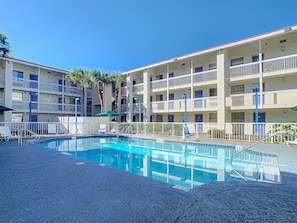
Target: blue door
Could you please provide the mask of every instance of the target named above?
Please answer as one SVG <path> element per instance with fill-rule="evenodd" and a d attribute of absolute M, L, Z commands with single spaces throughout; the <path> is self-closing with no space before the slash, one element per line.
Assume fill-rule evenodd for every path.
<path fill-rule="evenodd" d="M 203 108 L 203 99 L 195 99 L 195 105 L 194 103 L 195 107 L 196 108 Z M 202 98 L 203 96 L 203 91 L 201 90 L 197 91 L 195 91 L 195 98 Z"/>
<path fill-rule="evenodd" d="M 62 97 L 59 97 L 58 100 L 59 105 L 58 106 L 58 110 L 61 111 L 62 111 L 62 105 L 59 104 L 62 104 Z"/>
<path fill-rule="evenodd" d="M 265 134 L 265 130 L 266 114 L 264 113 L 258 113 L 258 124 L 254 124 L 254 134 Z M 254 119 L 254 123 L 256 119 L 256 114 L 254 113 L 253 117 Z"/>
<path fill-rule="evenodd" d="M 38 88 L 38 82 L 37 84 L 38 78 L 38 76 L 34 74 L 30 74 L 30 80 L 32 80 L 32 82 L 30 82 L 30 88 Z"/>
<path fill-rule="evenodd" d="M 168 108 L 170 109 L 174 109 L 174 102 L 168 102 Z M 169 94 L 169 100 L 174 100 L 174 94 Z"/>
<path fill-rule="evenodd" d="M 195 114 L 195 122 L 198 122 L 198 133 L 202 133 L 203 131 L 203 114 Z"/>
<path fill-rule="evenodd" d="M 174 122 L 174 115 L 168 115 L 168 122 Z"/>
<path fill-rule="evenodd" d="M 59 79 L 59 92 L 62 92 L 63 86 L 62 87 L 63 83 L 62 79 Z M 64 80 L 64 84 L 65 86 L 65 82 Z"/>

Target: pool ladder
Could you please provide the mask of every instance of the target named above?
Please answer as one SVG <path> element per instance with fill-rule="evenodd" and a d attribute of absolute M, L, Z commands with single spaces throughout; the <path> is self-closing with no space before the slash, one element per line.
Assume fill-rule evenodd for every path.
<path fill-rule="evenodd" d="M 30 130 L 26 129 L 23 129 L 19 132 L 18 137 L 18 144 L 19 146 L 23 146 L 23 138 L 26 137 L 31 136 L 32 138 L 28 140 L 25 141 L 25 144 L 26 146 L 31 143 L 35 143 L 35 142 L 39 141 L 40 137 L 41 136 L 36 133 Z"/>

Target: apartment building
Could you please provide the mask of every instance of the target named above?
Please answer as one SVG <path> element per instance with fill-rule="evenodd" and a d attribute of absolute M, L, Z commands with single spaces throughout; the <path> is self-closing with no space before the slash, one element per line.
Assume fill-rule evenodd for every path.
<path fill-rule="evenodd" d="M 122 84 L 121 95 L 119 100 L 121 117 L 121 121 L 168 122 L 181 122 L 186 118 L 188 122 L 198 122 L 198 131 L 203 131 L 203 125 L 210 124 L 218 129 L 225 129 L 225 123 L 252 123 L 256 121 L 260 123 L 274 123 L 284 121 L 297 121 L 297 112 L 291 111 L 291 107 L 297 105 L 297 24 L 285 28 L 207 49 L 148 65 L 124 72 L 125 80 Z"/>
<path fill-rule="evenodd" d="M 14 110 L 2 113 L 0 121 L 11 122 L 17 122 L 21 121 L 28 122 L 51 122 L 58 121 L 58 117 L 69 116 L 73 116 L 75 113 L 75 99 L 82 97 L 82 90 L 80 86 L 75 84 L 64 78 L 69 71 L 57 68 L 39 64 L 19 59 L 8 57 L 0 57 L 0 104 L 12 109 Z M 94 97 L 92 89 L 85 89 L 85 95 L 84 105 L 86 111 L 85 116 L 92 116 L 94 112 L 99 111 L 92 99 Z M 80 101 L 77 101 L 77 115 L 81 114 L 81 105 Z"/>

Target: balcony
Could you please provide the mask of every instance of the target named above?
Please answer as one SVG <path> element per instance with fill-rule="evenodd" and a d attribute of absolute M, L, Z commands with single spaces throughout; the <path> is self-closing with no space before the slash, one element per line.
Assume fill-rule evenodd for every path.
<path fill-rule="evenodd" d="M 126 96 L 127 92 L 127 87 L 125 86 L 126 87 L 121 87 L 120 92 L 121 97 L 122 96 Z"/>
<path fill-rule="evenodd" d="M 297 55 L 295 54 L 296 55 L 292 55 L 279 58 L 271 59 L 263 61 L 263 76 L 269 76 L 282 74 L 288 74 L 297 72 Z"/>
<path fill-rule="evenodd" d="M 193 85 L 195 86 L 200 85 L 204 85 L 208 82 L 216 82 L 217 80 L 217 70 L 208 70 L 210 71 L 206 71 L 193 74 Z"/>
<path fill-rule="evenodd" d="M 267 76 L 280 75 L 293 73 L 297 72 L 297 54 L 283 57 L 274 58 L 274 59 L 263 60 L 262 64 L 263 72 L 263 77 Z M 244 64 L 230 67 L 229 69 L 230 77 L 230 81 L 240 80 L 247 79 L 255 77 L 259 77 L 260 71 L 260 65 L 257 61 L 252 63 Z"/>
<path fill-rule="evenodd" d="M 132 92 L 133 90 L 133 94 L 137 94 L 135 95 L 143 93 L 144 84 L 142 82 L 141 84 L 137 84 L 133 85 Z"/>
<path fill-rule="evenodd" d="M 159 80 L 151 81 L 151 88 L 152 92 L 154 92 L 163 91 L 167 89 L 167 79 L 161 79 L 163 80 Z"/>
<path fill-rule="evenodd" d="M 61 85 L 51 83 L 41 82 L 40 83 L 40 92 L 53 93 L 57 94 L 61 94 L 61 93 L 63 90 L 63 86 Z"/>
<path fill-rule="evenodd" d="M 36 91 L 37 88 L 38 90 L 38 81 L 31 80 L 19 78 L 13 78 L 13 87 L 14 89 L 18 89 L 32 91 Z"/>
<path fill-rule="evenodd" d="M 65 114 L 74 114 L 75 112 L 75 105 L 73 104 L 52 103 L 46 102 L 40 102 L 38 103 L 33 101 L 32 104 L 32 112 L 46 113 Z M 29 101 L 12 101 L 12 108 L 17 112 L 29 112 Z M 78 104 L 78 112 L 80 115 L 81 108 L 80 104 L 79 106 Z"/>
<path fill-rule="evenodd" d="M 79 96 L 83 93 L 82 92 L 81 88 L 76 87 L 72 86 L 64 86 L 64 93 L 67 94 L 74 96 L 75 94 L 75 96 Z"/>
<path fill-rule="evenodd" d="M 191 85 L 191 75 L 185 75 L 181 76 L 169 78 L 169 88 L 172 89 L 182 88 L 186 87 L 190 87 Z"/>
<path fill-rule="evenodd" d="M 259 63 L 255 62 L 254 62 L 252 63 L 251 63 L 235 66 L 230 67 L 229 71 L 230 73 L 230 80 L 238 78 L 241 79 L 246 77 L 250 78 L 251 74 L 252 76 L 256 76 L 259 75 Z"/>
<path fill-rule="evenodd" d="M 281 91 L 277 91 L 263 92 L 262 99 L 262 103 L 261 107 L 264 108 L 270 109 L 271 108 L 289 108 L 295 105 L 296 105 L 297 91 L 295 90 L 285 90 Z M 248 94 L 244 94 L 230 95 L 232 96 L 226 98 L 226 106 L 231 108 L 231 110 L 234 109 L 244 109 L 242 110 L 250 109 L 254 109 L 255 107 L 255 94 L 253 93 L 246 93 Z M 258 95 L 258 100 L 260 106 L 260 97 L 262 96 Z"/>

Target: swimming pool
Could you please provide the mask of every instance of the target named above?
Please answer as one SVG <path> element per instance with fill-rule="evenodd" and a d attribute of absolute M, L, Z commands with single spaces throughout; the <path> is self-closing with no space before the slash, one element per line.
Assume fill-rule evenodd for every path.
<path fill-rule="evenodd" d="M 220 145 L 191 142 L 182 142 L 165 140 L 119 137 L 107 137 L 74 137 L 67 139 L 61 139 L 51 140 L 40 143 L 41 146 L 50 148 L 77 156 L 119 169 L 154 179 L 185 188 L 193 188 L 200 185 L 216 181 L 234 180 L 238 180 L 242 179 L 233 170 L 231 164 L 231 157 L 237 152 L 235 146 Z M 260 166 L 262 159 L 253 159 L 253 167 L 250 174 L 250 178 L 254 178 L 255 180 L 259 180 L 259 169 L 254 166 Z M 242 157 L 236 161 L 239 168 L 244 168 L 244 173 L 248 169 L 246 159 Z M 260 155 L 256 154 L 257 158 Z"/>

